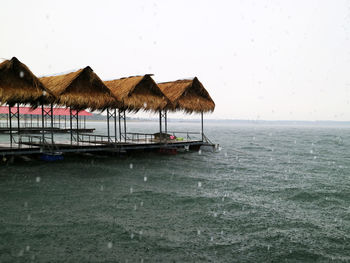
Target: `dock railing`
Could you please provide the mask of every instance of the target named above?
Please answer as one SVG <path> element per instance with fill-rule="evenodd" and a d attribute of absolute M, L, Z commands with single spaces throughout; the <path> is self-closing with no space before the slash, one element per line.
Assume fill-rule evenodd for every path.
<path fill-rule="evenodd" d="M 112 137 L 108 137 L 107 135 L 87 134 L 79 133 L 78 136 L 79 143 L 80 142 L 94 144 L 104 144 L 113 142 L 112 139 Z"/>
<path fill-rule="evenodd" d="M 17 142 L 20 149 L 24 145 L 28 148 L 36 148 L 40 147 L 41 151 L 44 152 L 54 152 L 58 150 L 58 148 L 55 144 L 54 142 L 52 145 L 51 139 L 41 135 L 27 135 L 22 134 L 18 135 L 18 140 Z"/>

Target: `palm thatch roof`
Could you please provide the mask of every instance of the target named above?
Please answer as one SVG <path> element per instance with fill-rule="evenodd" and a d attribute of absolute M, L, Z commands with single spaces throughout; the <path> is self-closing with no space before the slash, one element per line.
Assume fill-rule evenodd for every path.
<path fill-rule="evenodd" d="M 101 79 L 97 76 L 89 66 L 71 73 L 40 78 L 41 82 L 57 97 L 56 104 L 64 106 L 77 110 L 87 109 L 96 110 L 104 110 L 108 108 L 114 108 L 120 106 L 120 105 L 109 89 L 105 85 Z"/>
<path fill-rule="evenodd" d="M 145 110 L 156 111 L 164 109 L 170 102 L 168 98 L 164 95 L 152 78 L 150 74 L 147 74 L 143 76 L 134 76 L 108 81 L 104 81 L 105 85 L 109 88 L 119 101 L 123 102 L 124 108 L 133 111 L 137 111 L 141 109 Z"/>
<path fill-rule="evenodd" d="M 34 75 L 26 65 L 22 63 L 15 57 L 10 60 L 6 60 L 0 64 L 0 104 L 7 103 L 10 107 L 17 103 L 24 104 L 30 104 L 34 107 L 37 107 L 38 105 L 50 103 L 53 99 L 52 93 L 46 89 L 39 79 Z"/>
<path fill-rule="evenodd" d="M 170 100 L 173 104 L 176 109 L 183 110 L 188 113 L 197 112 L 212 112 L 215 108 L 215 104 L 207 91 L 197 77 L 193 79 L 187 79 L 174 81 L 170 82 L 158 83 L 159 87 L 162 91 Z"/>

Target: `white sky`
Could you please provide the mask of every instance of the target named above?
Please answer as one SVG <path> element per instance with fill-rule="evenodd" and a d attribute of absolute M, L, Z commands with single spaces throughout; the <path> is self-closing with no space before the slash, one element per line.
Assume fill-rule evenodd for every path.
<path fill-rule="evenodd" d="M 260 0 L 206 1 L 148 1 L 144 0 L 134 1 L 26 1 L 2 0 L 0 4 L 0 57 L 10 59 L 13 55 L 29 66 L 33 73 L 39 76 L 90 66 L 103 80 L 153 72 L 155 81 L 167 81 L 197 76 L 207 89 L 216 103 L 216 111 L 206 118 L 216 118 L 282 120 L 350 120 L 350 1 L 334 0 L 296 0 L 264 1 Z"/>

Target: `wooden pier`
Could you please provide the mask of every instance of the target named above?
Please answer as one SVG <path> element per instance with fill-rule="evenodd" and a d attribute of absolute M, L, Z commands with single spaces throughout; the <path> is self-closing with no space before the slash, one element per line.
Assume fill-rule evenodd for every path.
<path fill-rule="evenodd" d="M 157 152 L 165 154 L 171 153 L 175 154 L 179 151 L 198 151 L 201 146 L 209 146 L 214 150 L 216 146 L 212 143 L 207 141 L 195 140 L 173 141 L 166 141 L 162 142 L 156 141 L 142 141 L 134 142 L 130 141 L 122 142 L 96 141 L 81 141 L 72 143 L 66 142 L 61 142 L 52 144 L 46 142 L 44 143 L 40 140 L 37 141 L 31 140 L 19 142 L 11 145 L 7 144 L 0 144 L 0 156 L 4 157 L 8 156 L 42 154 L 54 154 L 61 153 L 59 154 L 72 153 L 94 153 L 98 152 L 108 154 L 115 153 L 113 154 L 140 152 Z"/>
<path fill-rule="evenodd" d="M 205 135 L 203 131 L 203 113 L 212 112 L 216 105 L 198 78 L 180 80 L 162 83 L 156 83 L 149 74 L 116 79 L 109 81 L 102 81 L 94 71 L 88 66 L 72 72 L 38 78 L 22 63 L 15 56 L 10 60 L 6 60 L 0 64 L 0 155 L 6 161 L 6 156 L 35 155 L 48 156 L 46 160 L 55 160 L 52 157 L 61 155 L 65 153 L 122 153 L 155 151 L 164 154 L 174 154 L 179 150 L 197 150 L 202 146 L 216 147 Z M 155 127 L 154 134 L 140 133 L 132 133 L 127 131 L 126 113 L 133 113 L 141 110 L 159 114 L 159 127 Z M 201 117 L 201 132 L 169 132 L 167 124 L 168 112 L 183 111 L 187 113 L 198 113 Z M 106 111 L 106 135 L 93 134 L 94 128 L 86 128 L 86 116 L 93 115 L 85 109 L 92 111 Z"/>

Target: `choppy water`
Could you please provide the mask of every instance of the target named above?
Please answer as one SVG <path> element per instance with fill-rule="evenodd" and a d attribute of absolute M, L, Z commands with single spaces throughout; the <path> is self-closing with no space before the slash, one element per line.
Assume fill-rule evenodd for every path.
<path fill-rule="evenodd" d="M 115 262 L 201 262 L 206 261 L 221 262 L 346 262 L 350 260 L 350 128 L 320 128 L 243 126 L 206 124 L 206 133 L 211 139 L 223 147 L 220 153 L 200 152 L 184 153 L 173 156 L 155 155 L 140 155 L 120 158 L 90 157 L 79 158 L 71 157 L 62 162 L 48 163 L 37 161 L 28 163 L 24 162 L 0 167 L 0 261 L 37 262 Z M 175 128 L 183 130 L 197 128 L 198 124 L 172 124 Z M 140 130 L 140 124 L 131 124 L 131 129 Z M 157 124 L 145 124 L 149 130 Z"/>

